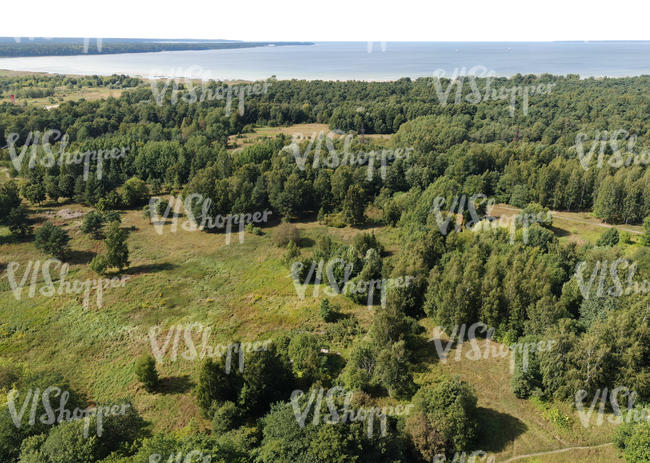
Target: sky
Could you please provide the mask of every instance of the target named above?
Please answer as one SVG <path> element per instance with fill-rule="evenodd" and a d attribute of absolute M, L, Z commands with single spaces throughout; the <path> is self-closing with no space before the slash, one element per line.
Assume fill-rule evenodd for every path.
<path fill-rule="evenodd" d="M 236 1 L 116 0 L 109 2 L 90 2 L 86 0 L 4 0 L 2 4 L 2 25 L 0 35 L 10 37 L 167 38 L 231 39 L 255 41 L 545 41 L 572 40 L 650 40 L 648 23 L 650 0 L 547 0 L 541 1 L 519 0 L 372 0 L 332 0 L 318 2 L 307 0 L 240 0 Z"/>

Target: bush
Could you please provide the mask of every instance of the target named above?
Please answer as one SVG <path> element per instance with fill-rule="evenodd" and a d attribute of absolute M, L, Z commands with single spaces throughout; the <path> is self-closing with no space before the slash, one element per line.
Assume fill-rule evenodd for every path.
<path fill-rule="evenodd" d="M 155 210 L 158 216 L 163 216 L 167 210 L 169 206 L 169 201 L 165 199 L 162 199 L 158 198 L 158 199 L 155 203 Z"/>
<path fill-rule="evenodd" d="M 332 308 L 330 304 L 328 299 L 322 299 L 320 307 L 320 315 L 322 319 L 326 322 L 333 322 L 336 317 L 336 313 Z"/>
<path fill-rule="evenodd" d="M 14 234 L 22 235 L 26 235 L 31 234 L 32 230 L 27 214 L 26 208 L 19 206 L 10 210 L 8 217 L 8 222 L 9 230 Z"/>
<path fill-rule="evenodd" d="M 300 233 L 297 227 L 291 223 L 283 222 L 273 231 L 272 238 L 274 244 L 279 247 L 284 247 L 288 245 L 292 240 L 295 244 L 300 242 Z"/>
<path fill-rule="evenodd" d="M 472 387 L 457 378 L 444 380 L 436 385 L 426 385 L 419 389 L 413 399 L 415 410 L 406 422 L 406 431 L 420 455 L 425 461 L 430 461 L 438 454 L 445 454 L 449 456 L 455 452 L 460 452 L 470 448 L 476 436 L 477 423 L 476 419 L 477 405 L 477 399 Z"/>
<path fill-rule="evenodd" d="M 106 260 L 108 265 L 112 267 L 115 267 L 121 270 L 129 266 L 129 253 L 126 241 L 126 233 L 119 228 L 119 223 L 115 222 L 111 222 L 106 233 L 106 238 L 105 243 L 107 250 Z"/>
<path fill-rule="evenodd" d="M 66 231 L 49 223 L 45 223 L 35 234 L 35 246 L 39 249 L 51 255 L 60 259 L 63 259 L 69 250 L 68 245 L 70 239 Z"/>
<path fill-rule="evenodd" d="M 602 234 L 595 244 L 598 246 L 609 246 L 607 247 L 615 246 L 619 241 L 619 232 L 615 227 L 611 227 Z"/>
<path fill-rule="evenodd" d="M 617 430 L 615 439 L 615 443 L 622 451 L 626 462 L 631 463 L 648 463 L 650 452 L 650 422 L 646 421 L 642 421 L 638 423 L 631 422 L 622 424 Z M 641 410 L 632 410 L 628 413 L 637 413 Z"/>
<path fill-rule="evenodd" d="M 96 239 L 100 239 L 102 235 L 102 230 L 104 223 L 104 219 L 103 215 L 95 211 L 90 211 L 84 218 L 82 222 L 81 230 L 83 233 L 90 234 Z"/>
<path fill-rule="evenodd" d="M 287 246 L 287 250 L 283 256 L 283 260 L 286 265 L 291 266 L 293 262 L 299 259 L 301 255 L 300 251 L 296 243 L 292 239 Z"/>
<path fill-rule="evenodd" d="M 245 231 L 251 234 L 258 235 L 256 236 L 260 236 L 262 235 L 262 231 L 261 228 L 255 226 L 251 223 L 247 223 L 245 227 Z"/>
<path fill-rule="evenodd" d="M 133 177 L 125 182 L 121 190 L 121 200 L 125 207 L 136 207 L 141 205 L 148 200 L 149 194 L 149 190 L 145 182 L 136 177 Z"/>
<path fill-rule="evenodd" d="M 160 381 L 155 367 L 155 360 L 149 355 L 144 355 L 137 361 L 135 370 L 136 376 L 140 382 L 144 385 L 146 390 L 152 393 Z"/>
<path fill-rule="evenodd" d="M 225 433 L 237 427 L 239 419 L 239 410 L 236 404 L 231 401 L 226 401 L 220 406 L 219 406 L 214 410 L 211 423 L 213 431 L 220 434 Z"/>
<path fill-rule="evenodd" d="M 369 249 L 375 249 L 380 256 L 384 251 L 384 249 L 377 239 L 374 233 L 361 233 L 354 235 L 353 245 L 356 250 L 360 256 L 365 257 Z"/>
<path fill-rule="evenodd" d="M 103 255 L 96 255 L 91 261 L 89 265 L 92 270 L 99 275 L 104 275 L 108 266 L 107 258 Z"/>

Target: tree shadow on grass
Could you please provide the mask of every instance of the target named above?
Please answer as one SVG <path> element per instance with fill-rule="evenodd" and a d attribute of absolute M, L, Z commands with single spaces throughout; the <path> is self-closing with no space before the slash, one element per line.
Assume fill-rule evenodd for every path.
<path fill-rule="evenodd" d="M 477 411 L 478 431 L 479 429 L 475 447 L 490 452 L 499 452 L 504 450 L 508 443 L 513 441 L 528 429 L 525 423 L 514 416 L 499 412 L 495 410 L 482 407 L 478 407 Z"/>
<path fill-rule="evenodd" d="M 11 233 L 11 234 L 0 236 L 0 245 L 11 244 L 15 244 L 29 242 L 34 240 L 33 234 L 18 235 Z"/>
<path fill-rule="evenodd" d="M 554 226 L 553 226 L 549 229 L 556 235 L 554 236 L 560 237 L 569 236 L 571 233 L 568 231 L 564 229 L 558 228 Z"/>
<path fill-rule="evenodd" d="M 184 375 L 182 376 L 178 376 L 161 378 L 159 382 L 157 390 L 162 394 L 179 394 L 184 393 L 190 390 L 194 385 L 194 384 L 190 379 L 189 375 Z"/>
<path fill-rule="evenodd" d="M 414 336 L 409 339 L 409 345 L 413 354 L 414 360 L 417 366 L 416 369 L 419 371 L 427 371 L 427 364 L 440 362 L 440 355 L 445 353 L 443 352 L 438 352 L 439 349 L 444 351 L 450 343 L 450 347 L 446 354 L 450 361 L 449 356 L 454 357 L 455 353 L 451 351 L 459 345 L 456 340 L 439 339 L 440 344 L 438 347 L 433 339 L 427 339 L 421 336 Z"/>
<path fill-rule="evenodd" d="M 178 265 L 164 262 L 165 263 L 147 264 L 134 266 L 130 267 L 122 272 L 120 274 L 127 275 L 136 275 L 148 273 L 153 273 L 162 271 L 171 270 L 178 267 Z"/>
<path fill-rule="evenodd" d="M 96 256 L 95 252 L 76 250 L 69 250 L 64 259 L 66 263 L 71 264 L 87 264 Z"/>

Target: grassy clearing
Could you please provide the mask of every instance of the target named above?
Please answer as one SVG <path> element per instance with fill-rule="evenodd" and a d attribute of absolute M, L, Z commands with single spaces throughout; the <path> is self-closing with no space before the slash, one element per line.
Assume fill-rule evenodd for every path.
<path fill-rule="evenodd" d="M 588 428 L 583 427 L 577 413 L 566 403 L 537 404 L 534 400 L 520 400 L 512 393 L 510 387 L 510 356 L 489 355 L 485 358 L 485 352 L 506 352 L 500 344 L 483 340 L 477 341 L 481 359 L 472 360 L 474 352 L 470 343 L 465 343 L 450 349 L 446 362 L 439 360 L 434 342 L 434 327 L 430 319 L 423 323 L 426 333 L 423 337 L 421 346 L 416 355 L 426 365 L 415 377 L 417 383 L 435 382 L 442 374 L 459 377 L 474 386 L 478 397 L 480 434 L 477 447 L 495 456 L 496 462 L 503 462 L 518 456 L 573 447 L 594 446 L 611 442 L 615 427 L 606 420 L 598 427 L 596 413 L 592 414 Z M 614 448 L 601 447 L 596 449 L 569 452 L 565 454 L 554 454 L 513 461 L 536 462 L 558 462 L 562 461 L 583 462 L 619 462 Z M 559 422 L 551 418 L 558 415 L 564 418 Z M 448 340 L 443 334 L 443 347 Z"/>
<path fill-rule="evenodd" d="M 168 223 L 160 236 L 139 211 L 126 211 L 123 216 L 123 227 L 128 230 L 131 262 L 125 287 L 106 290 L 102 308 L 92 305 L 84 310 L 81 296 L 29 297 L 26 290 L 20 300 L 13 298 L 5 267 L 0 282 L 0 355 L 33 368 L 45 368 L 59 371 L 69 379 L 72 386 L 98 401 L 131 396 L 139 411 L 158 430 L 178 429 L 195 420 L 201 428 L 209 426 L 196 406 L 192 392 L 201 362 L 167 358 L 158 366 L 163 392 L 150 395 L 139 386 L 134 374 L 134 360 L 139 354 L 151 352 L 148 330 L 158 324 L 164 331 L 175 324 L 197 322 L 212 329 L 211 344 L 267 339 L 279 332 L 296 328 L 322 333 L 326 327 L 317 314 L 324 287 L 320 286 L 320 297 L 313 297 L 313 286 L 307 289 L 305 300 L 299 298 L 281 258 L 284 251 L 271 243 L 272 225 L 264 229 L 264 236 L 245 234 L 243 244 L 235 234 L 230 245 L 225 245 L 225 235 L 185 231 L 181 227 L 173 234 Z M 457 375 L 474 385 L 478 394 L 483 433 L 480 437 L 479 448 L 490 451 L 500 462 L 516 456 L 576 446 L 591 446 L 611 441 L 612 425 L 584 427 L 567 404 L 549 405 L 572 419 L 569 427 L 559 427 L 546 417 L 550 415 L 535 402 L 517 399 L 510 391 L 509 359 L 499 358 L 471 361 L 462 356 L 460 361 L 438 362 L 433 343 L 426 334 L 416 355 L 419 367 L 415 380 L 420 384 L 438 379 L 442 374 Z M 88 208 L 75 205 L 59 205 L 35 208 L 35 216 L 41 221 L 47 219 L 65 227 L 72 237 L 71 247 L 75 250 L 69 278 L 96 278 L 86 264 L 95 253 L 103 252 L 101 243 L 80 232 L 81 218 L 65 219 L 56 214 L 63 210 L 86 212 Z M 18 279 L 27 261 L 47 258 L 30 242 L 14 243 L 6 229 L 0 229 L 2 264 L 13 261 L 21 262 Z M 617 462 L 615 451 L 611 446 L 518 460 L 532 462 Z M 343 242 L 350 242 L 359 230 L 348 228 L 330 229 L 314 222 L 299 222 L 298 226 L 304 238 L 303 254 L 309 255 L 318 238 L 326 233 Z M 367 329 L 372 319 L 372 311 L 338 295 L 332 300 Z M 399 238 L 394 227 L 377 227 L 372 229 L 388 250 L 388 259 L 395 259 L 399 250 Z M 431 320 L 425 320 L 426 333 L 432 333 Z M 456 350 L 451 349 L 450 358 L 454 358 Z M 181 343 L 179 354 L 186 348 Z"/>
<path fill-rule="evenodd" d="M 602 233 L 612 226 L 605 223 L 589 212 L 575 212 L 551 211 L 553 218 L 553 230 L 561 242 L 566 241 L 571 241 L 581 244 L 585 244 L 589 242 L 594 245 Z M 490 215 L 497 217 L 510 217 L 518 214 L 522 210 L 513 206 L 502 204 L 497 204 L 489 211 Z M 642 227 L 638 225 L 615 225 L 619 232 L 626 231 L 630 234 L 632 243 L 637 243 L 642 232 Z"/>
<path fill-rule="evenodd" d="M 308 287 L 304 301 L 299 298 L 287 268 L 281 261 L 284 250 L 272 245 L 271 238 L 273 227 L 265 228 L 263 237 L 245 233 L 243 244 L 234 234 L 230 245 L 225 244 L 225 235 L 186 231 L 179 227 L 176 233 L 171 233 L 171 225 L 165 225 L 160 236 L 139 210 L 123 213 L 122 227 L 129 231 L 130 267 L 125 273 L 129 278 L 123 287 L 109 289 L 104 293 L 102 308 L 93 303 L 86 309 L 82 305 L 82 295 L 41 296 L 37 291 L 31 298 L 26 288 L 18 301 L 12 293 L 6 266 L 8 262 L 20 262 L 16 277 L 19 281 L 29 261 L 48 259 L 29 242 L 14 242 L 6 230 L 0 230 L 0 247 L 2 278 L 0 282 L 0 309 L 3 315 L 0 330 L 0 355 L 25 364 L 30 368 L 45 368 L 59 371 L 70 380 L 72 386 L 95 400 L 132 396 L 139 411 L 159 429 L 174 429 L 184 426 L 193 418 L 202 422 L 192 394 L 192 386 L 197 378 L 200 361 L 172 360 L 168 358 L 158 367 L 165 393 L 149 394 L 139 387 L 134 374 L 134 360 L 139 354 L 152 352 L 147 332 L 153 325 L 160 325 L 163 331 L 176 324 L 197 322 L 212 329 L 211 344 L 267 339 L 279 332 L 297 328 L 323 333 L 325 325 L 317 314 L 324 287 L 320 288 L 320 297 L 313 297 L 313 287 Z M 66 228 L 72 238 L 71 246 L 74 250 L 68 280 L 97 278 L 87 265 L 95 254 L 103 252 L 103 245 L 80 232 L 81 218 L 65 220 L 56 214 L 63 209 L 86 212 L 90 209 L 75 205 L 34 208 L 34 216 L 41 222 L 47 219 Z M 340 305 L 342 312 L 354 316 L 367 328 L 371 320 L 372 311 L 337 295 L 332 301 Z M 306 239 L 305 253 L 309 254 L 318 237 L 329 232 L 325 226 L 309 222 L 297 224 Z M 345 229 L 330 230 L 333 238 L 348 242 L 359 230 Z M 375 230 L 382 241 L 395 244 L 394 229 Z M 38 276 L 39 289 L 45 284 L 42 274 Z M 59 272 L 53 270 L 52 279 L 56 281 Z"/>
<path fill-rule="evenodd" d="M 234 149 L 241 148 L 252 145 L 262 138 L 267 137 L 272 138 L 280 134 L 291 136 L 300 134 L 307 138 L 317 136 L 321 133 L 328 134 L 331 130 L 328 124 L 312 123 L 307 123 L 303 124 L 296 124 L 284 127 L 265 127 L 255 128 L 253 132 L 240 135 L 233 135 L 229 137 L 229 145 Z M 391 135 L 376 134 L 362 136 L 378 142 L 386 141 L 390 140 Z"/>

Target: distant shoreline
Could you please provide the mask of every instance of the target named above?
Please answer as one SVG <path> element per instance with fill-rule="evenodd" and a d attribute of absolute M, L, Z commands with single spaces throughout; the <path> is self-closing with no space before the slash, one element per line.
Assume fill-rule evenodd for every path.
<path fill-rule="evenodd" d="M 259 42 L 190 40 L 140 39 L 78 39 L 74 38 L 66 39 L 28 39 L 4 37 L 0 37 L 0 59 L 7 58 L 47 57 L 66 56 L 93 55 L 106 55 L 140 53 L 152 53 L 170 51 L 225 50 L 273 46 L 315 45 L 313 42 Z"/>

